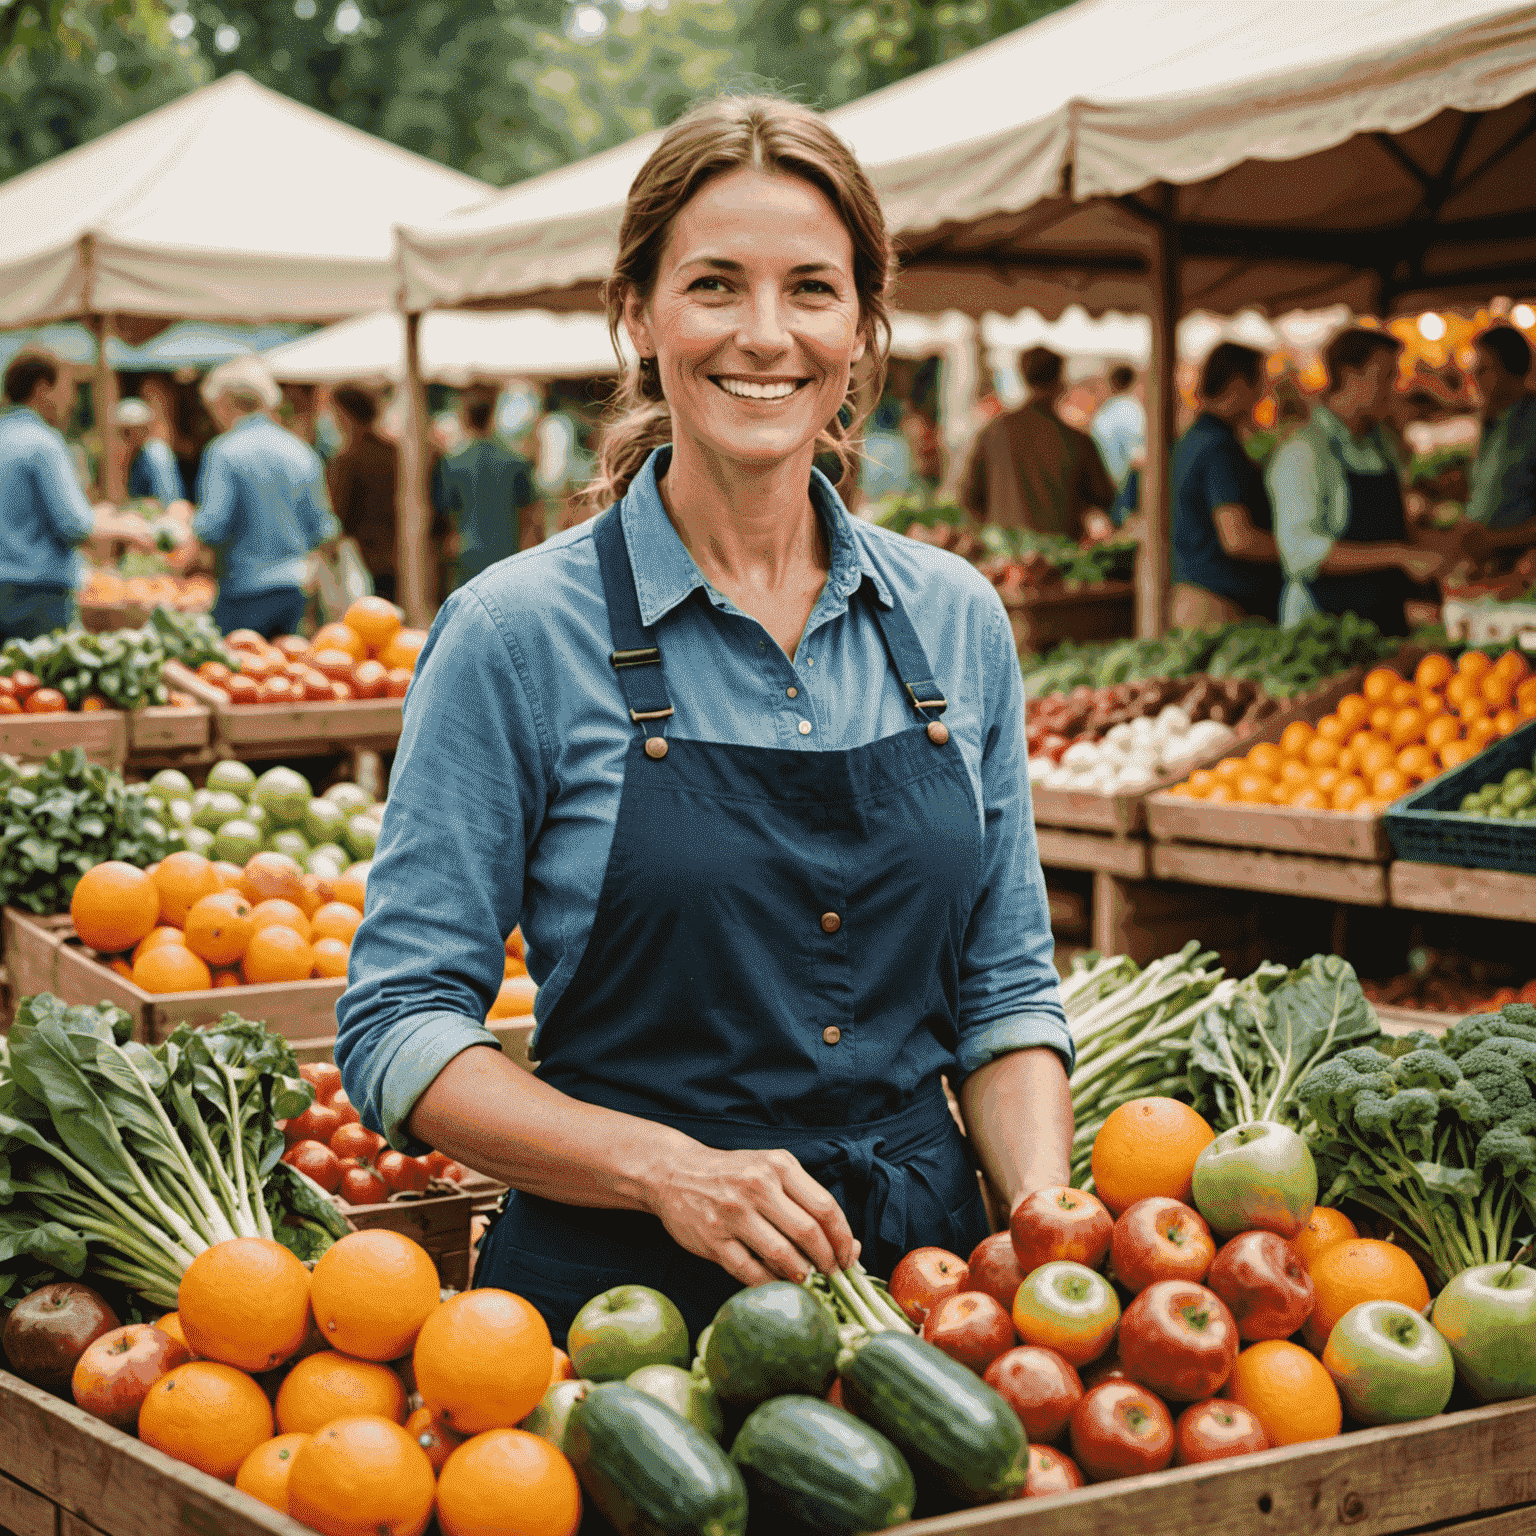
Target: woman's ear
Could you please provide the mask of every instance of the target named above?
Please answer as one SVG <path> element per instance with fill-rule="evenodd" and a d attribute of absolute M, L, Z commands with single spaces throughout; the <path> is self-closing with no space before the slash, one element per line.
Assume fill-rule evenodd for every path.
<path fill-rule="evenodd" d="M 655 358 L 656 348 L 652 337 L 644 303 L 637 291 L 630 289 L 625 294 L 622 310 L 622 319 L 625 330 L 633 346 L 641 358 Z"/>

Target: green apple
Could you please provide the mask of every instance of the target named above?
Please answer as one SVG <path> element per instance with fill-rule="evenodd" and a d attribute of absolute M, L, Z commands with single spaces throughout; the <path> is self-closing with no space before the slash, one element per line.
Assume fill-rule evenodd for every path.
<path fill-rule="evenodd" d="M 214 835 L 212 857 L 243 866 L 252 857 L 263 849 L 263 835 L 259 828 L 245 818 L 238 818 L 225 822 Z"/>
<path fill-rule="evenodd" d="M 1317 1198 L 1317 1173 L 1310 1151 L 1297 1132 L 1275 1121 L 1251 1121 L 1225 1131 L 1203 1149 L 1194 1166 L 1192 1185 L 1194 1205 L 1214 1230 L 1224 1235 L 1255 1229 L 1273 1231 L 1289 1241 L 1306 1227 Z"/>
<path fill-rule="evenodd" d="M 1447 1342 L 1456 1365 L 1471 1391 L 1484 1402 L 1536 1395 L 1536 1270 L 1526 1265 L 1501 1262 L 1471 1267 L 1455 1276 L 1435 1300 L 1431 1322 Z"/>
<path fill-rule="evenodd" d="M 249 797 L 257 778 L 255 772 L 246 764 L 237 760 L 221 760 L 213 765 L 207 777 L 206 787 L 214 791 L 228 791 L 239 795 L 243 800 Z"/>
<path fill-rule="evenodd" d="M 1405 1422 L 1430 1417 L 1443 1411 L 1454 1387 L 1455 1371 L 1451 1351 L 1444 1337 L 1418 1313 L 1399 1302 L 1379 1300 L 1354 1305 L 1333 1328 L 1321 1359 L 1332 1377 L 1347 1411 L 1362 1424 L 1374 1425 Z"/>
<path fill-rule="evenodd" d="M 1027 1275 L 1015 1294 L 1012 1316 L 1015 1328 L 1024 1343 L 1052 1348 L 1076 1367 L 1088 1364 L 1104 1353 L 1114 1336 L 1120 1317 L 1120 1304 L 1114 1289 L 1102 1275 L 1072 1260 L 1057 1260 L 1038 1266 Z"/>
<path fill-rule="evenodd" d="M 209 858 L 217 857 L 212 851 L 215 838 L 215 833 L 202 826 L 188 825 L 182 829 L 182 834 L 187 850 L 201 854 Z"/>
<path fill-rule="evenodd" d="M 304 816 L 302 826 L 307 836 L 316 844 L 333 842 L 339 839 L 344 829 L 348 813 L 334 802 L 324 798 L 314 798 L 309 803 Z"/>
<path fill-rule="evenodd" d="M 701 1377 L 677 1366 L 662 1364 L 641 1367 L 627 1378 L 627 1385 L 657 1399 L 717 1441 L 724 1432 L 724 1416 L 714 1387 L 707 1376 Z"/>
<path fill-rule="evenodd" d="M 563 1453 L 570 1412 L 575 1403 L 580 1400 L 591 1385 L 588 1381 L 566 1379 L 552 1383 L 541 1401 L 518 1427 L 539 1437 Z"/>
<path fill-rule="evenodd" d="M 336 843 L 326 843 L 315 847 L 300 861 L 308 872 L 327 879 L 338 878 L 349 861 L 350 855 Z"/>
<path fill-rule="evenodd" d="M 216 832 L 224 823 L 242 817 L 246 809 L 245 803 L 239 796 L 227 791 L 212 791 L 202 805 L 194 808 L 193 824 Z"/>
<path fill-rule="evenodd" d="M 274 829 L 270 818 L 264 807 L 254 802 L 247 804 L 241 819 L 247 821 L 261 830 L 264 835 Z"/>
<path fill-rule="evenodd" d="M 265 847 L 269 850 L 285 854 L 303 867 L 310 851 L 310 844 L 304 834 L 295 828 L 287 827 L 269 833 L 265 840 Z"/>
<path fill-rule="evenodd" d="M 251 801 L 263 806 L 275 826 L 296 826 L 303 820 L 312 796 L 311 786 L 305 777 L 289 767 L 278 766 L 268 770 L 257 779 L 250 793 Z"/>
<path fill-rule="evenodd" d="M 379 828 L 378 822 L 369 812 L 354 814 L 347 819 L 343 836 L 344 844 L 361 860 L 371 860 L 375 852 Z"/>
<path fill-rule="evenodd" d="M 177 798 L 163 802 L 167 819 L 179 827 L 183 827 L 192 823 L 192 806 L 189 798 Z"/>
<path fill-rule="evenodd" d="M 613 1287 L 588 1301 L 578 1312 L 568 1331 L 567 1349 L 578 1376 L 595 1382 L 622 1381 L 645 1365 L 664 1364 L 686 1367 L 689 1363 L 687 1327 L 675 1304 L 655 1289 L 633 1283 Z"/>
<path fill-rule="evenodd" d="M 169 768 L 158 771 L 149 781 L 148 789 L 162 800 L 181 799 L 189 799 L 194 793 L 193 785 L 187 775 L 179 770 Z"/>
<path fill-rule="evenodd" d="M 333 785 L 324 792 L 322 798 L 338 806 L 348 816 L 369 808 L 374 803 L 368 792 L 355 783 L 344 781 Z"/>

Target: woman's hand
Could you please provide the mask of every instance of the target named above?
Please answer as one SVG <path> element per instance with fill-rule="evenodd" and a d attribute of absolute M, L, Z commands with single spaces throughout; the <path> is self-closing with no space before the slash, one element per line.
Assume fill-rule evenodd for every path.
<path fill-rule="evenodd" d="M 719 1265 L 746 1286 L 781 1278 L 799 1282 L 813 1268 L 826 1272 L 852 1264 L 859 1250 L 840 1206 L 786 1150 L 724 1152 L 702 1146 L 681 1160 L 670 1160 L 649 1194 L 648 1206 L 682 1247 Z"/>

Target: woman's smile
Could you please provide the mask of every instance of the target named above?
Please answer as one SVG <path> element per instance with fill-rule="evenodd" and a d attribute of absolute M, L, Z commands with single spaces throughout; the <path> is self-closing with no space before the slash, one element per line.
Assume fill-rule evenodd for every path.
<path fill-rule="evenodd" d="M 811 381 L 807 378 L 785 379 L 729 375 L 710 375 L 711 381 L 734 399 L 777 405 L 790 398 Z"/>

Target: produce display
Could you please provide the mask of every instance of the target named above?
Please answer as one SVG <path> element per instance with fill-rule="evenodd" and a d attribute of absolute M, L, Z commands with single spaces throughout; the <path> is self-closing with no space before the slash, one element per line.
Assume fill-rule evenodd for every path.
<path fill-rule="evenodd" d="M 165 606 L 157 606 L 150 614 L 147 626 L 157 637 L 167 657 L 194 669 L 209 661 L 234 666 L 233 658 L 224 644 L 222 632 L 207 613 L 180 612 Z"/>
<path fill-rule="evenodd" d="M 186 613 L 203 613 L 212 608 L 217 594 L 216 582 L 204 575 L 179 576 L 163 572 L 128 574 L 126 564 L 124 569 L 91 568 L 78 592 L 78 601 L 83 606 L 112 606 L 121 605 L 160 606 Z"/>
<path fill-rule="evenodd" d="M 1509 770 L 1502 779 L 1485 785 L 1463 797 L 1459 808 L 1460 814 L 1493 820 L 1536 821 L 1536 760 L 1531 768 L 1519 767 Z"/>
<path fill-rule="evenodd" d="M 1536 682 L 1518 650 L 1508 650 L 1495 662 L 1482 651 L 1468 650 L 1455 665 L 1444 653 L 1432 653 L 1419 662 L 1411 681 L 1385 667 L 1368 672 L 1360 693 L 1348 695 L 1315 726 L 1293 720 L 1277 743 L 1259 743 L 1243 757 L 1227 757 L 1210 770 L 1198 770 L 1168 791 L 1206 801 L 1375 815 L 1416 786 L 1464 762 L 1536 715 Z"/>
<path fill-rule="evenodd" d="M 1525 972 L 1506 962 L 1495 964 L 1466 957 L 1453 950 L 1441 950 L 1420 945 L 1408 952 L 1409 970 L 1384 982 L 1365 980 L 1361 983 L 1368 999 L 1375 1005 L 1404 1009 L 1459 1014 L 1496 1012 L 1508 1002 L 1536 1003 L 1536 980 L 1527 980 L 1523 986 L 1492 986 L 1492 982 Z"/>
<path fill-rule="evenodd" d="M 156 632 L 147 627 L 94 634 L 76 626 L 31 640 L 10 639 L 0 649 L 0 714 L 44 714 L 111 709 L 133 710 L 149 704 L 193 703 L 188 696 L 172 693 L 160 676 L 167 655 Z"/>

